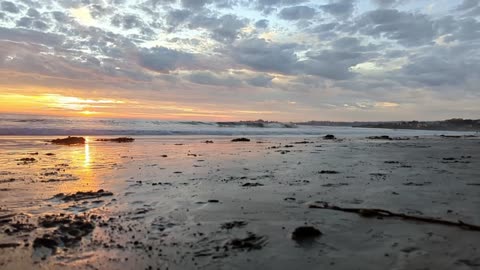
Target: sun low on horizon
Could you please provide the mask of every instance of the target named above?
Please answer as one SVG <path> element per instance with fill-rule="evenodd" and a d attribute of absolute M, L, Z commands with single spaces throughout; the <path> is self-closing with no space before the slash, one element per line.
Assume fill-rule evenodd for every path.
<path fill-rule="evenodd" d="M 160 1 L 154 0 L 24 1 L 0 0 L 0 114 L 23 114 L 93 118 L 118 118 L 174 120 L 231 120 L 264 119 L 282 121 L 324 120 L 343 121 L 434 120 L 453 118 L 480 118 L 480 82 L 480 5 L 478 1 L 323 0 L 275 0 L 271 1 L 223 0 L 180 0 Z"/>

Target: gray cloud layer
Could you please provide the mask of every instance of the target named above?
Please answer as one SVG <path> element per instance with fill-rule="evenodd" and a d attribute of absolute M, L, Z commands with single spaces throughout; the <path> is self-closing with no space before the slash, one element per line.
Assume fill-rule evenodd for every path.
<path fill-rule="evenodd" d="M 474 0 L 460 1 L 446 12 L 435 13 L 421 12 L 403 8 L 410 1 L 396 0 L 371 0 L 371 7 L 361 9 L 356 0 L 309 1 L 305 0 L 174 0 L 49 1 L 10 1 L 0 0 L 0 68 L 26 74 L 34 74 L 32 81 L 53 85 L 71 79 L 79 80 L 87 74 L 106 88 L 116 88 L 128 91 L 141 88 L 152 92 L 159 81 L 175 89 L 214 87 L 225 87 L 229 89 L 258 88 L 276 90 L 274 96 L 261 98 L 287 101 L 297 97 L 305 106 L 315 107 L 311 100 L 328 93 L 330 106 L 353 104 L 356 100 L 383 101 L 418 105 L 418 90 L 443 104 L 458 90 L 471 100 L 479 100 L 480 40 L 480 3 Z M 74 11 L 78 8 L 87 9 L 87 15 L 76 16 Z M 335 96 L 328 91 L 337 91 Z"/>

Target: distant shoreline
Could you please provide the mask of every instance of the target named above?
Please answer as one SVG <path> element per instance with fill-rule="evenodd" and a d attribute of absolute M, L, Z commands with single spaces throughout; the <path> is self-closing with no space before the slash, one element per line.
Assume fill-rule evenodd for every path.
<path fill-rule="evenodd" d="M 362 128 L 379 129 L 383 129 L 400 130 L 398 129 L 405 130 L 417 130 L 436 131 L 454 131 L 463 132 L 461 131 L 468 132 L 480 132 L 480 130 L 476 129 L 477 130 L 467 129 L 455 129 L 435 128 L 419 128 L 399 127 L 384 127 L 366 126 L 350 126 L 353 128 Z"/>
<path fill-rule="evenodd" d="M 326 125 L 331 126 L 346 126 L 366 128 L 398 129 L 419 130 L 446 131 L 461 131 L 480 132 L 480 119 L 473 120 L 471 119 L 457 119 L 453 118 L 455 119 L 451 119 L 440 121 L 402 121 L 380 122 L 340 122 L 318 121 L 314 121 L 299 123 L 294 123 L 297 125 L 315 125 L 322 126 Z"/>

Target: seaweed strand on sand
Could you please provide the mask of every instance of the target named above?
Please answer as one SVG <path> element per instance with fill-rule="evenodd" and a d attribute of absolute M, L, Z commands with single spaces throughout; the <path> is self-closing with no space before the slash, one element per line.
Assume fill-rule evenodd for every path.
<path fill-rule="evenodd" d="M 318 203 L 309 205 L 309 208 L 318 209 L 325 209 L 344 212 L 355 213 L 363 217 L 367 217 L 369 218 L 373 217 L 382 218 L 399 218 L 407 220 L 417 221 L 435 224 L 439 224 L 449 226 L 455 226 L 467 230 L 480 231 L 480 226 L 463 222 L 464 221 L 458 220 L 457 222 L 431 217 L 414 216 L 402 213 L 398 213 L 392 212 L 388 210 L 371 208 L 347 208 L 331 205 L 326 202 L 318 202 Z"/>

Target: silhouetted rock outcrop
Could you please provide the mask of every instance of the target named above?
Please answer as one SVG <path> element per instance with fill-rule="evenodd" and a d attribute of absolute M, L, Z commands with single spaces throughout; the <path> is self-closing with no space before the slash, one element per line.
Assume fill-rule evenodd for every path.
<path fill-rule="evenodd" d="M 81 137 L 70 137 L 70 136 L 66 138 L 61 138 L 52 140 L 51 143 L 59 145 L 70 145 L 81 144 L 85 144 L 86 141 L 85 138 Z"/>

